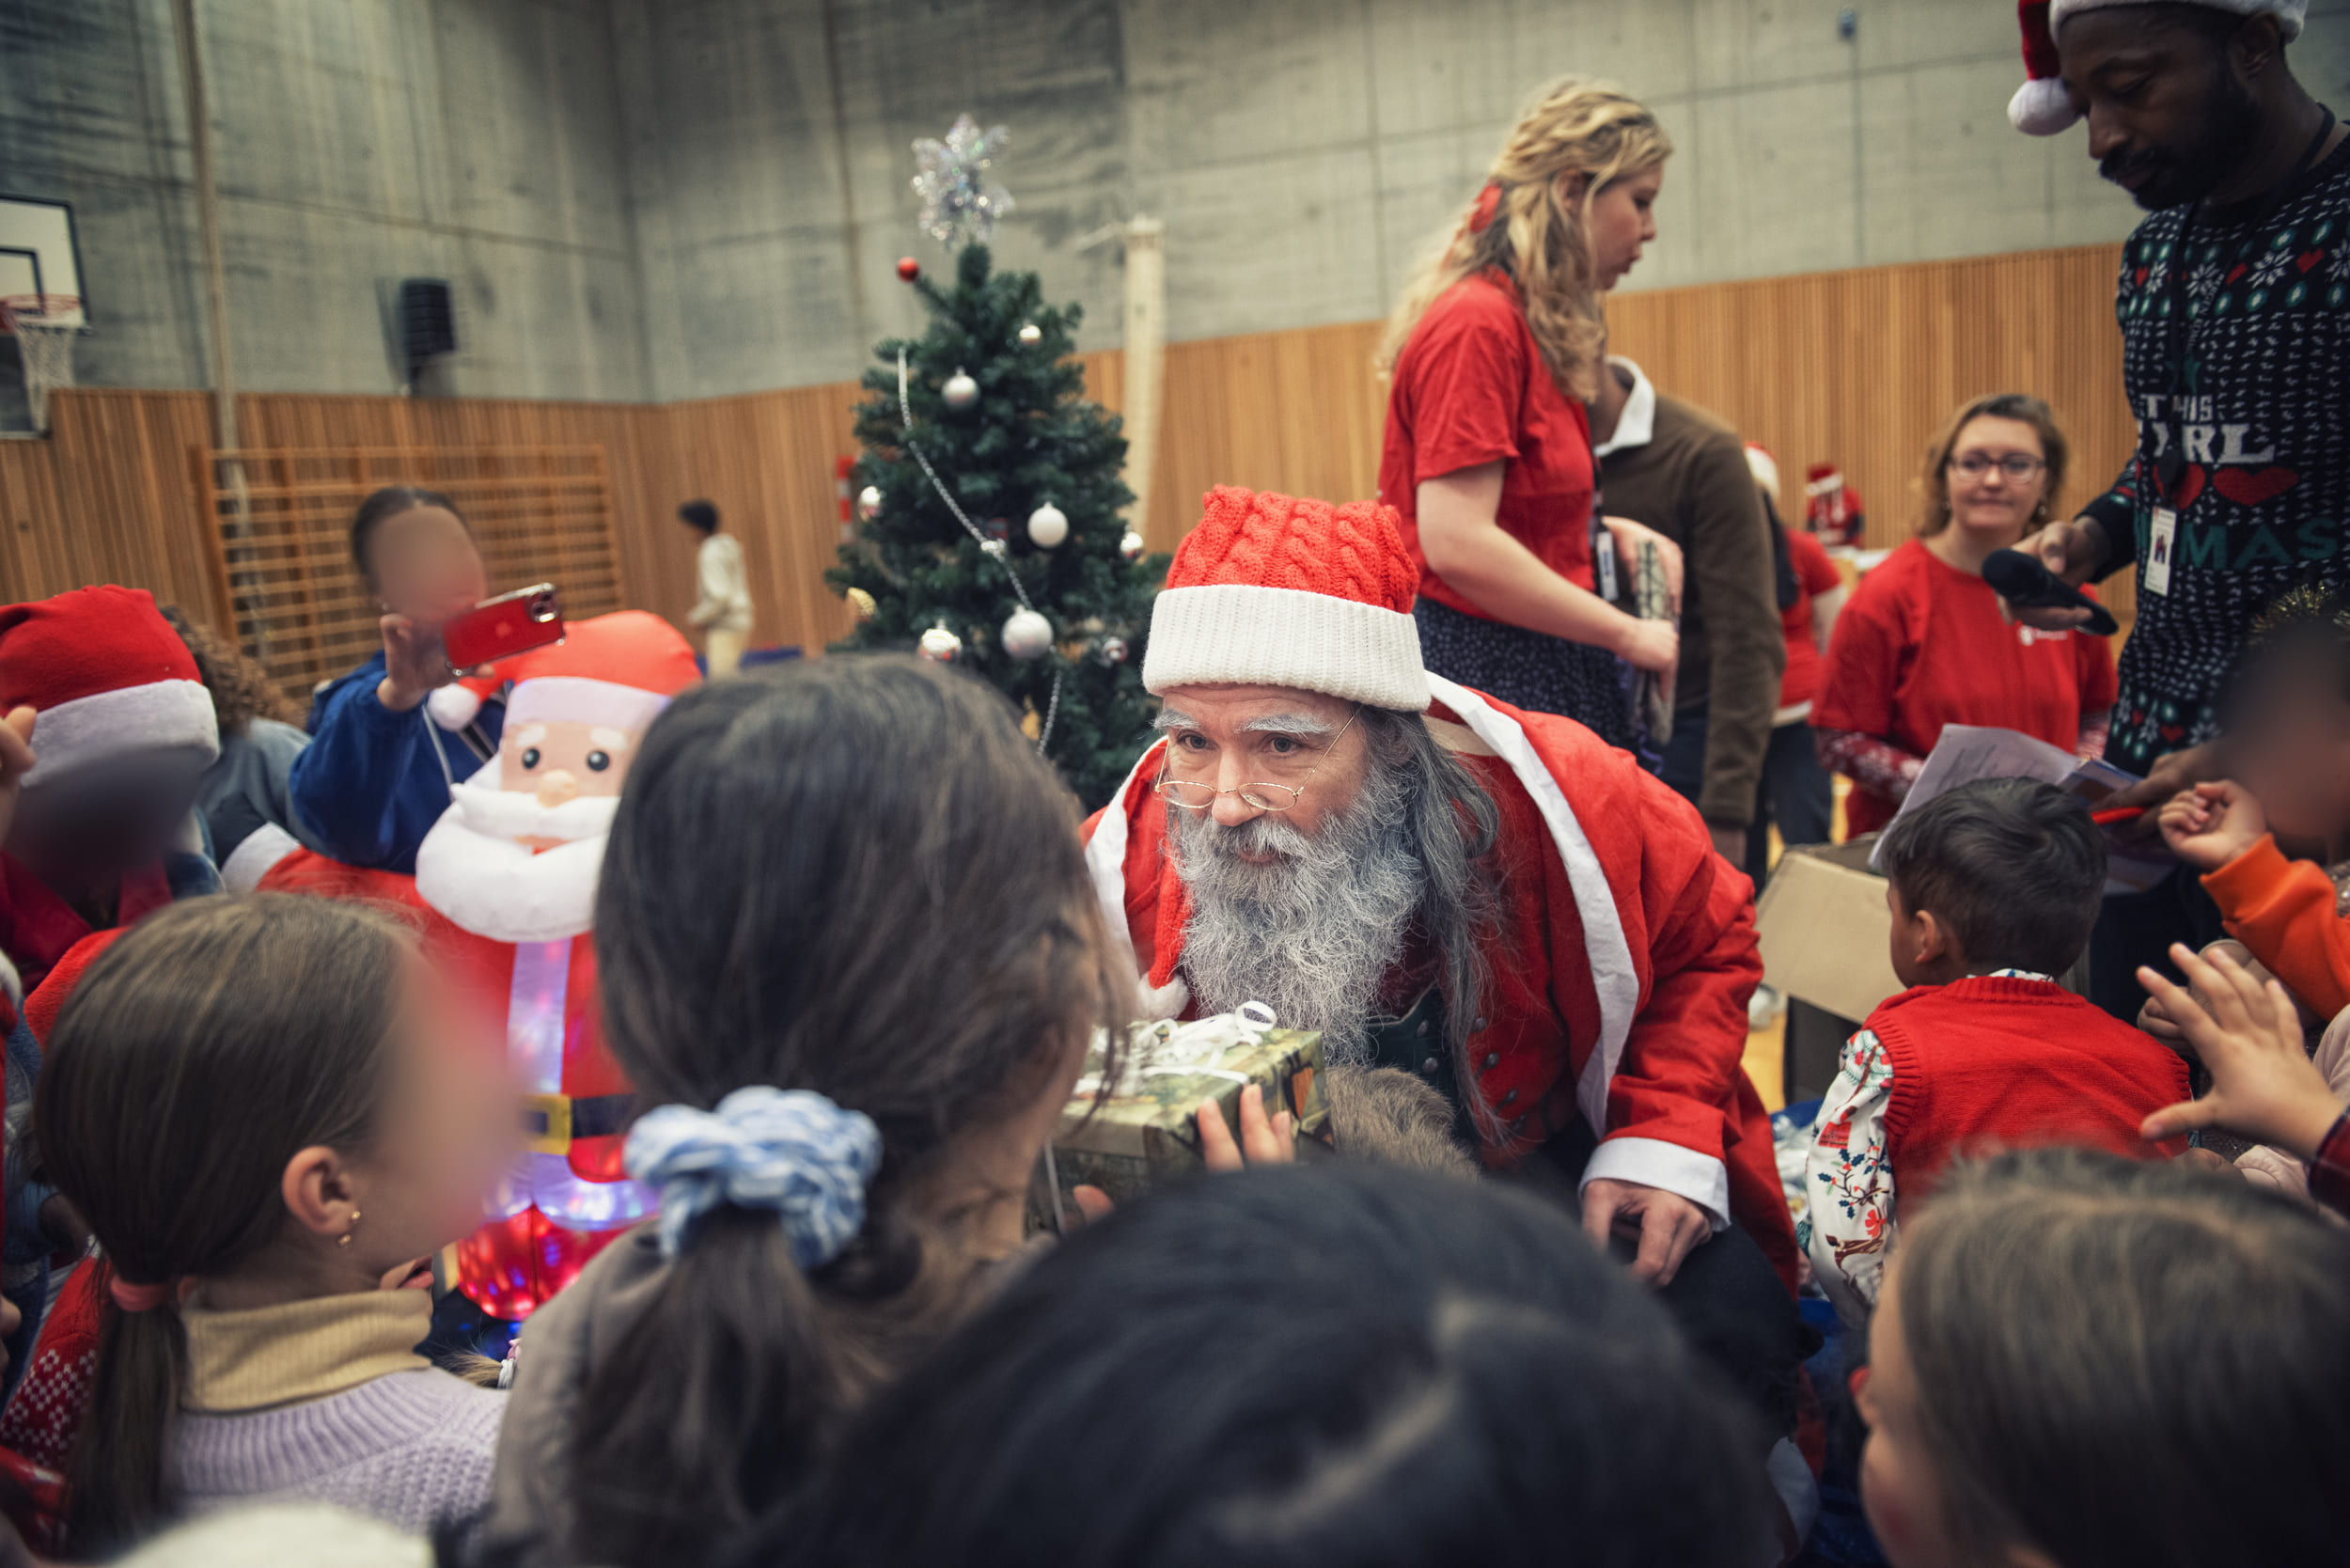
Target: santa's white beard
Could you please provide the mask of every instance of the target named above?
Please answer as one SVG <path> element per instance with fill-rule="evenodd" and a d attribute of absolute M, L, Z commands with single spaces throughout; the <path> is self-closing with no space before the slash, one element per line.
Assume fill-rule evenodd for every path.
<path fill-rule="evenodd" d="M 452 787 L 453 803 L 424 839 L 417 855 L 416 887 L 427 902 L 464 930 L 502 942 L 560 941 L 590 930 L 601 866 L 618 797 L 581 797 L 556 808 L 541 807 L 532 794 L 462 782 Z M 556 848 L 535 854 L 517 839 L 526 838 L 563 839 Z"/>
<path fill-rule="evenodd" d="M 1205 813 L 1170 809 L 1178 863 L 1191 903 L 1181 964 L 1202 1013 L 1228 1012 L 1253 999 L 1269 1005 L 1283 1027 L 1322 1030 L 1325 1059 L 1341 1064 L 1368 1061 L 1367 1027 L 1422 898 L 1425 877 L 1412 837 L 1407 781 L 1375 759 L 1355 801 L 1308 837 L 1275 813 L 1235 828 L 1221 828 Z M 1239 858 L 1243 852 L 1278 856 L 1262 865 Z"/>

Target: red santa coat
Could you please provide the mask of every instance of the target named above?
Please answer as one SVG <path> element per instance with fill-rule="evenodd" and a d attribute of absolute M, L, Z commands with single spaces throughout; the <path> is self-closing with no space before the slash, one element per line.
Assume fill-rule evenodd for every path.
<path fill-rule="evenodd" d="M 1613 1178 L 1669 1189 L 1749 1230 L 1793 1292 L 1797 1281 L 1794 1237 L 1775 1162 L 1767 1115 L 1742 1068 L 1747 1002 L 1761 976 L 1748 881 L 1716 855 L 1696 809 L 1622 753 L 1569 719 L 1525 713 L 1432 675 L 1436 700 L 1427 716 L 1467 728 L 1491 756 L 1462 755 L 1500 808 L 1503 927 L 1486 956 L 1494 983 L 1468 1049 L 1478 1090 L 1508 1122 L 1507 1140 L 1481 1151 L 1488 1167 L 1509 1168 L 1579 1114 L 1602 1139 L 1586 1178 Z M 1153 793 L 1165 743 L 1147 751 L 1112 806 L 1087 823 L 1089 865 L 1114 933 L 1128 942 L 1163 1011 L 1189 1007 L 1176 980 L 1188 901 L 1167 843 L 1165 805 Z"/>
<path fill-rule="evenodd" d="M 569 1135 L 573 1105 L 631 1094 L 631 1085 L 602 1042 L 591 935 L 555 943 L 516 945 L 462 930 L 424 901 L 407 875 L 351 868 L 302 850 L 278 862 L 262 879 L 261 889 L 352 898 L 396 904 L 418 923 L 426 953 L 439 975 L 475 998 L 509 1043 L 509 1066 L 520 1079 L 538 1125 L 523 1165 L 482 1228 L 458 1245 L 456 1284 L 477 1305 L 497 1317 L 520 1321 L 572 1280 L 596 1253 L 652 1210 L 650 1195 L 626 1177 L 621 1159 L 625 1135 L 617 1130 L 592 1137 Z M 560 1019 L 559 1065 L 553 1092 L 532 1079 L 538 1074 L 518 1044 L 522 1010 L 534 972 L 551 988 L 544 1001 L 548 1023 Z"/>

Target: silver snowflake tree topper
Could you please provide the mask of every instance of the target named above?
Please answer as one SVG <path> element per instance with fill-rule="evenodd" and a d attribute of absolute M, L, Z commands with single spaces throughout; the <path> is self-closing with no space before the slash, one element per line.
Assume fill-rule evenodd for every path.
<path fill-rule="evenodd" d="M 970 114 L 959 115 L 943 141 L 925 137 L 913 143 L 919 171 L 910 183 L 922 203 L 919 225 L 937 241 L 951 247 L 990 239 L 996 222 L 1014 208 L 1010 192 L 987 179 L 994 162 L 1002 152 L 1009 134 L 1002 125 L 981 132 Z"/>

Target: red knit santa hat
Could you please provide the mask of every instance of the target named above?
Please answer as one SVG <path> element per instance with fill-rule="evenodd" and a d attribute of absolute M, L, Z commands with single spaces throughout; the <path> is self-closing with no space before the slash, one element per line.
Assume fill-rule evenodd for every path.
<path fill-rule="evenodd" d="M 645 611 L 621 611 L 569 624 L 563 643 L 527 652 L 503 666 L 514 684 L 507 703 L 506 730 L 537 722 L 583 722 L 634 731 L 646 728 L 675 696 L 701 679 L 690 643 L 666 621 Z"/>
<path fill-rule="evenodd" d="M 1203 518 L 1177 548 L 1165 588 L 1155 600 L 1144 672 L 1145 685 L 1153 695 L 1192 684 L 1238 683 L 1316 691 L 1386 709 L 1419 713 L 1433 700 L 1412 610 L 1418 576 L 1402 542 L 1397 511 L 1375 502 L 1332 504 L 1219 485 L 1205 497 Z"/>
<path fill-rule="evenodd" d="M 2080 117 L 2073 110 L 2055 39 L 2067 18 L 2079 12 L 2120 5 L 2144 5 L 2152 0 L 2018 0 L 2023 55 L 2029 80 L 2012 98 L 2008 113 L 2014 127 L 2034 135 L 2054 135 L 2070 127 Z M 2289 43 L 2303 30 L 2308 0 L 2186 0 L 2212 8 L 2245 16 L 2266 14 L 2276 16 L 2282 36 Z"/>
<path fill-rule="evenodd" d="M 0 713 L 28 704 L 38 712 L 32 743 L 37 763 L 24 777 L 27 788 L 42 786 L 98 762 L 124 755 L 181 747 L 216 759 L 220 747 L 213 705 L 192 655 L 146 591 L 102 584 L 47 599 L 0 607 Z"/>

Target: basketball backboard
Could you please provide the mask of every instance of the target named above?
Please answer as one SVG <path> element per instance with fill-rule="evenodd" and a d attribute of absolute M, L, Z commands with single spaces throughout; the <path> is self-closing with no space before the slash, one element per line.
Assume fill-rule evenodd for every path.
<path fill-rule="evenodd" d="M 0 195 L 0 298 L 39 294 L 76 296 L 85 300 L 85 307 L 65 318 L 76 326 L 87 325 L 86 297 L 82 279 L 72 210 L 69 203 Z"/>

